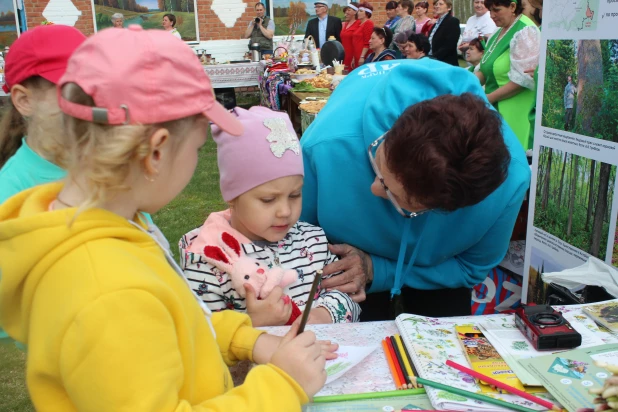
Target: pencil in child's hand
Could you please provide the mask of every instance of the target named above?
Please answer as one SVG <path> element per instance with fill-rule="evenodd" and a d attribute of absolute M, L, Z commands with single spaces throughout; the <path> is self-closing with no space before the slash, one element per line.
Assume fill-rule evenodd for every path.
<path fill-rule="evenodd" d="M 382 345 L 388 365 L 392 375 L 395 384 L 397 389 L 400 389 L 401 385 L 399 378 L 396 372 L 394 364 L 389 350 L 386 343 L 386 340 L 382 340 Z"/>
<path fill-rule="evenodd" d="M 411 383 L 409 375 L 405 367 L 402 356 L 394 336 L 390 336 L 389 338 L 395 354 L 398 365 L 402 373 L 405 383 L 405 388 L 411 389 L 413 385 Z"/>

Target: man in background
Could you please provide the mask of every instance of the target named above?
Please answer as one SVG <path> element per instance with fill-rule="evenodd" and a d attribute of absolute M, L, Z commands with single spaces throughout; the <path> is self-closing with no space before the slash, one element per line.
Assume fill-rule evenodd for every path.
<path fill-rule="evenodd" d="M 564 129 L 566 132 L 570 129 L 573 117 L 572 113 L 574 102 L 574 97 L 577 92 L 575 87 L 572 82 L 572 78 L 569 74 L 567 77 L 567 84 L 564 91 L 565 120 Z"/>
<path fill-rule="evenodd" d="M 250 38 L 249 45 L 259 42 L 261 54 L 272 53 L 273 51 L 273 38 L 275 30 L 275 26 L 274 21 L 267 16 L 265 16 L 265 6 L 259 2 L 255 4 L 256 17 L 249 24 L 245 32 L 245 38 Z"/>
<path fill-rule="evenodd" d="M 328 2 L 324 0 L 325 1 L 315 1 L 314 4 L 315 10 L 317 17 L 308 21 L 305 33 L 305 38 L 311 35 L 316 43 L 316 48 L 322 48 L 323 44 L 327 41 L 330 36 L 334 36 L 337 41 L 341 41 L 340 36 L 342 25 L 341 20 L 337 17 L 328 15 L 329 7 Z"/>

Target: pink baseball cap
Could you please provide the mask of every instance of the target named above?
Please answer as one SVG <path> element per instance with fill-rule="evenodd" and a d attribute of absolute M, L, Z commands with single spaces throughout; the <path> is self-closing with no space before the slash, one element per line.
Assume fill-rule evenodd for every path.
<path fill-rule="evenodd" d="M 211 83 L 195 53 L 181 40 L 162 30 L 144 30 L 140 25 L 130 25 L 128 29 L 114 28 L 105 29 L 86 40 L 74 53 L 69 60 L 67 69 L 59 84 L 59 106 L 64 113 L 73 117 L 97 123 L 114 125 L 131 124 L 153 124 L 176 120 L 201 113 L 229 134 L 236 136 L 242 134 L 243 128 L 236 118 L 216 101 Z M 95 107 L 87 106 L 68 101 L 61 96 L 60 90 L 66 83 L 76 83 L 95 101 Z"/>
<path fill-rule="evenodd" d="M 238 137 L 234 137 L 217 127 L 212 127 L 213 137 L 217 145 L 217 154 L 220 177 L 220 188 L 224 201 L 229 202 L 242 194 L 260 185 L 282 177 L 297 175 L 304 176 L 303 160 L 298 138 L 287 114 L 282 112 L 276 112 L 262 106 L 255 106 L 247 110 L 238 107 L 234 109 L 237 119 L 244 127 L 244 133 Z"/>
<path fill-rule="evenodd" d="M 77 47 L 85 41 L 87 37 L 75 28 L 63 25 L 48 25 L 36 27 L 23 33 L 12 45 L 10 51 L 6 56 L 5 69 L 6 81 L 2 89 L 8 94 L 11 87 L 33 76 L 40 76 L 56 85 L 66 70 L 68 59 Z"/>

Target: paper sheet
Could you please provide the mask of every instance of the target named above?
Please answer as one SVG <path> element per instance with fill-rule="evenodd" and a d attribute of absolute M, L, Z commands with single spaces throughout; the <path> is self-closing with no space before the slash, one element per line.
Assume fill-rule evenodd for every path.
<path fill-rule="evenodd" d="M 327 361 L 325 367 L 327 374 L 327 379 L 325 385 L 327 385 L 334 381 L 358 364 L 377 348 L 377 346 L 365 346 L 361 347 L 349 346 L 340 346 L 336 353 L 338 354 L 338 358 Z"/>

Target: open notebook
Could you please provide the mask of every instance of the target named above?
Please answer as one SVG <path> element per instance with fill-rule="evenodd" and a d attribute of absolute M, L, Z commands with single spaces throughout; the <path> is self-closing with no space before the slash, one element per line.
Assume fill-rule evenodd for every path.
<path fill-rule="evenodd" d="M 481 389 L 473 378 L 446 365 L 446 360 L 450 360 L 463 365 L 469 365 L 462 348 L 455 334 L 455 325 L 463 325 L 477 322 L 479 317 L 471 317 L 433 318 L 407 314 L 402 314 L 396 318 L 396 325 L 417 369 L 419 375 L 423 378 L 469 391 L 481 393 Z M 472 411 L 509 411 L 504 408 L 440 390 L 427 387 L 426 392 L 434 408 L 445 410 Z M 520 397 L 508 394 L 495 394 L 483 393 L 486 395 L 515 404 L 538 410 L 544 410 L 544 408 Z M 543 393 L 534 396 L 550 397 Z M 484 316 L 484 320 L 490 317 Z"/>

